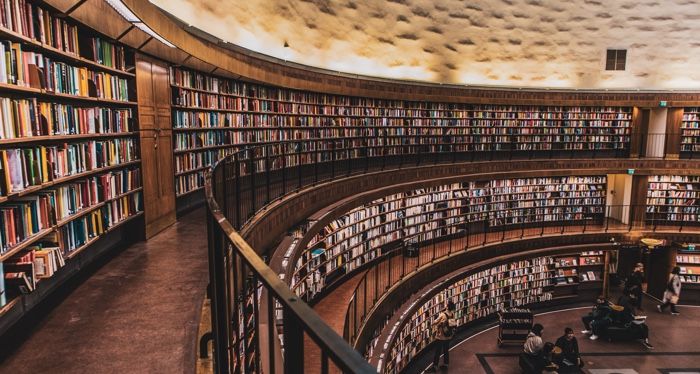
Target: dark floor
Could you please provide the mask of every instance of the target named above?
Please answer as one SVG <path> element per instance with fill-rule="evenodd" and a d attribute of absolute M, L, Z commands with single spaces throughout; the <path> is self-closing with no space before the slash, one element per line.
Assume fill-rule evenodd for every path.
<path fill-rule="evenodd" d="M 697 343 L 697 338 L 700 334 L 700 307 L 679 307 L 680 316 L 673 316 L 668 313 L 660 314 L 655 310 L 653 300 L 646 299 L 644 314 L 648 315 L 647 323 L 650 330 L 650 340 L 655 349 L 649 350 L 636 341 L 624 342 L 592 341 L 580 333 L 582 329 L 580 317 L 589 311 L 589 307 L 547 313 L 535 316 L 535 322 L 540 323 L 546 328 L 543 334 L 544 340 L 553 342 L 562 335 L 565 327 L 569 326 L 574 328 L 585 363 L 585 373 L 596 374 L 622 373 L 627 374 L 666 373 L 665 369 L 696 369 L 694 370 L 670 370 L 688 374 L 700 372 L 700 347 Z M 470 368 L 469 373 L 506 374 L 520 374 L 517 355 L 523 348 L 519 345 L 507 346 L 499 349 L 496 344 L 498 329 L 492 328 L 455 345 L 450 352 L 450 370 L 437 371 L 444 373 L 466 373 L 463 368 Z M 418 364 L 410 372 L 420 372 L 426 368 L 427 364 Z"/>
<path fill-rule="evenodd" d="M 208 273 L 204 210 L 200 209 L 182 218 L 175 224 L 147 242 L 137 243 L 116 256 L 78 286 L 37 322 L 32 331 L 17 338 L 19 346 L 0 366 L 0 373 L 176 373 L 193 373 L 195 366 L 195 344 L 201 306 L 205 293 Z"/>

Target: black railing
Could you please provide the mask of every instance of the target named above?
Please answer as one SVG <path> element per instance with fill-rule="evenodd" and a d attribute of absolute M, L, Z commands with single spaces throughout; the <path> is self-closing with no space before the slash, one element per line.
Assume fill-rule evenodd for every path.
<path fill-rule="evenodd" d="M 629 157 L 635 144 L 623 143 L 618 147 L 595 143 L 575 143 L 586 149 L 567 149 L 568 143 L 548 143 L 543 147 L 537 142 L 516 142 L 514 137 L 504 143 L 478 143 L 462 141 L 460 137 L 412 136 L 390 137 L 380 135 L 376 137 L 293 140 L 245 148 L 217 162 L 206 181 L 210 274 L 210 288 L 216 371 L 220 373 L 277 372 L 299 373 L 313 370 L 304 359 L 304 334 L 308 335 L 322 352 L 318 366 L 322 373 L 328 372 L 329 360 L 344 372 L 374 372 L 367 362 L 313 312 L 304 302 L 299 300 L 238 233 L 264 207 L 291 192 L 336 178 L 390 169 L 398 169 L 428 164 L 491 160 L 528 159 Z M 278 343 L 277 320 L 281 321 L 282 343 Z M 276 352 L 284 351 L 281 363 Z M 647 141 L 651 136 L 633 137 Z M 492 138 L 483 135 L 484 142 Z M 636 142 L 636 149 L 643 146 Z M 663 150 L 660 158 L 666 157 Z"/>
<path fill-rule="evenodd" d="M 526 214 L 519 218 L 526 222 L 490 227 L 485 223 L 478 225 L 468 222 L 462 222 L 434 229 L 431 240 L 419 243 L 419 248 L 415 257 L 403 256 L 406 246 L 401 246 L 375 260 L 373 266 L 369 267 L 357 284 L 346 313 L 343 333 L 347 341 L 356 346 L 359 334 L 368 318 L 382 298 L 389 294 L 392 288 L 414 274 L 442 259 L 464 252 L 495 244 L 551 236 L 605 233 L 626 233 L 636 229 L 649 232 L 664 231 L 683 232 L 689 226 L 693 232 L 700 227 L 700 222 L 693 222 L 689 219 L 683 220 L 683 213 L 678 213 L 676 220 L 669 219 L 673 213 L 661 212 L 655 207 L 644 205 L 602 205 L 598 214 L 589 215 L 582 219 L 569 218 L 572 214 L 550 214 L 546 215 Z M 412 237 L 406 237 L 405 243 L 411 242 Z M 685 215 L 697 217 L 697 213 Z M 336 279 L 337 283 L 345 279 Z M 536 207 L 528 210 L 535 211 Z"/>

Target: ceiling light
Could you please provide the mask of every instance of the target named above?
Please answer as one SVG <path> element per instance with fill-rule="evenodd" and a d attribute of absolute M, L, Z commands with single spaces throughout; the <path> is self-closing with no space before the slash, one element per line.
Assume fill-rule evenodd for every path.
<path fill-rule="evenodd" d="M 144 32 L 163 43 L 164 44 L 169 47 L 174 48 L 175 48 L 175 45 L 174 45 L 159 35 L 145 24 L 142 22 L 135 22 L 133 24 Z"/>
<path fill-rule="evenodd" d="M 139 19 L 121 0 L 105 0 L 108 4 L 118 12 L 124 19 L 154 38 L 171 48 L 175 48 L 175 45 L 174 45 L 159 35 Z"/>
<path fill-rule="evenodd" d="M 137 22 L 142 22 L 121 0 L 105 0 L 108 4 L 114 8 L 123 18 L 132 23 Z"/>

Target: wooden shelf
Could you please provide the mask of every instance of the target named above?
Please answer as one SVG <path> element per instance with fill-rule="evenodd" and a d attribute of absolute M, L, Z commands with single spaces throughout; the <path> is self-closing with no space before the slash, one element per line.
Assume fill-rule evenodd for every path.
<path fill-rule="evenodd" d="M 6 146 L 18 144 L 35 143 L 57 142 L 61 142 L 77 140 L 88 140 L 102 138 L 137 137 L 139 132 L 122 132 L 120 133 L 106 133 L 84 134 L 62 135 L 57 135 L 37 136 L 6 139 L 0 139 L 0 146 Z"/>
<path fill-rule="evenodd" d="M 51 92 L 44 89 L 40 89 L 15 85 L 11 84 L 0 83 L 0 91 L 12 92 L 13 93 L 32 94 L 32 96 L 39 96 L 57 99 L 62 99 L 78 101 L 92 102 L 111 105 L 131 106 L 132 107 L 138 105 L 135 101 L 126 101 L 107 99 L 103 99 L 94 97 L 73 95 L 69 94 Z"/>
<path fill-rule="evenodd" d="M 42 42 L 29 38 L 3 27 L 0 27 L 0 37 L 23 43 L 23 44 L 43 53 L 54 57 L 58 57 L 62 60 L 69 61 L 73 64 L 84 67 L 88 67 L 100 70 L 106 72 L 126 77 L 135 77 L 135 74 L 127 71 L 114 68 L 104 65 L 72 53 L 62 51 Z"/>
<path fill-rule="evenodd" d="M 7 302 L 7 304 L 1 307 L 0 308 L 0 317 L 1 319 L 3 315 L 8 312 L 12 309 L 20 302 L 22 296 L 18 296 Z"/>
<path fill-rule="evenodd" d="M 7 201 L 12 201 L 17 197 L 25 196 L 49 187 L 59 185 L 74 180 L 86 177 L 91 175 L 135 165 L 140 163 L 140 160 L 132 161 L 111 166 L 108 166 L 68 176 L 65 176 L 42 184 L 37 186 L 32 186 L 21 191 L 12 193 L 7 196 L 0 197 L 0 203 L 3 203 Z"/>
<path fill-rule="evenodd" d="M 112 231 L 118 227 L 138 217 L 142 216 L 145 213 L 141 211 L 134 214 L 124 219 L 112 226 L 108 228 L 101 234 L 92 238 L 80 247 L 74 250 L 69 252 L 69 254 L 65 257 L 68 259 L 72 259 L 92 244 L 98 240 L 107 233 Z"/>
<path fill-rule="evenodd" d="M 8 259 L 21 251 L 26 248 L 37 242 L 44 237 L 49 233 L 54 231 L 55 227 L 54 226 L 46 228 L 27 238 L 23 241 L 12 247 L 0 255 L 0 263 Z"/>

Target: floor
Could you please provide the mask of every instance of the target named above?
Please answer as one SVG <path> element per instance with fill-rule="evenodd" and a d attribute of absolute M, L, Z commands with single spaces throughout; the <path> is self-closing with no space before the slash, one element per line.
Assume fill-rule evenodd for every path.
<path fill-rule="evenodd" d="M 61 300 L 49 306 L 40 319 L 30 322 L 12 345 L 17 347 L 0 365 L 0 373 L 192 373 L 195 368 L 196 339 L 202 303 L 204 298 L 208 275 L 205 215 L 204 209 L 200 209 L 181 218 L 178 222 L 147 242 L 140 242 L 124 250 L 67 293 Z"/>
<path fill-rule="evenodd" d="M 655 347 L 650 351 L 637 342 L 610 342 L 602 340 L 591 341 L 579 331 L 583 328 L 579 318 L 589 312 L 589 307 L 546 313 L 535 316 L 535 323 L 541 323 L 545 328 L 543 335 L 544 340 L 554 342 L 563 332 L 565 327 L 574 327 L 585 364 L 584 372 L 591 374 L 627 373 L 631 374 L 664 373 L 678 371 L 688 374 L 700 373 L 700 348 L 697 344 L 697 337 L 700 333 L 700 307 L 679 307 L 680 316 L 673 316 L 668 313 L 660 314 L 655 310 L 654 301 L 647 298 L 644 304 L 644 312 L 648 317 L 647 321 L 650 331 L 650 341 Z M 437 370 L 443 373 L 464 373 L 463 368 L 473 368 L 468 373 L 505 374 L 519 374 L 518 355 L 523 347 L 516 345 L 498 348 L 496 344 L 498 329 L 492 328 L 476 335 L 452 347 L 450 351 L 450 370 Z M 430 358 L 420 357 L 409 373 L 419 373 L 429 365 Z"/>

